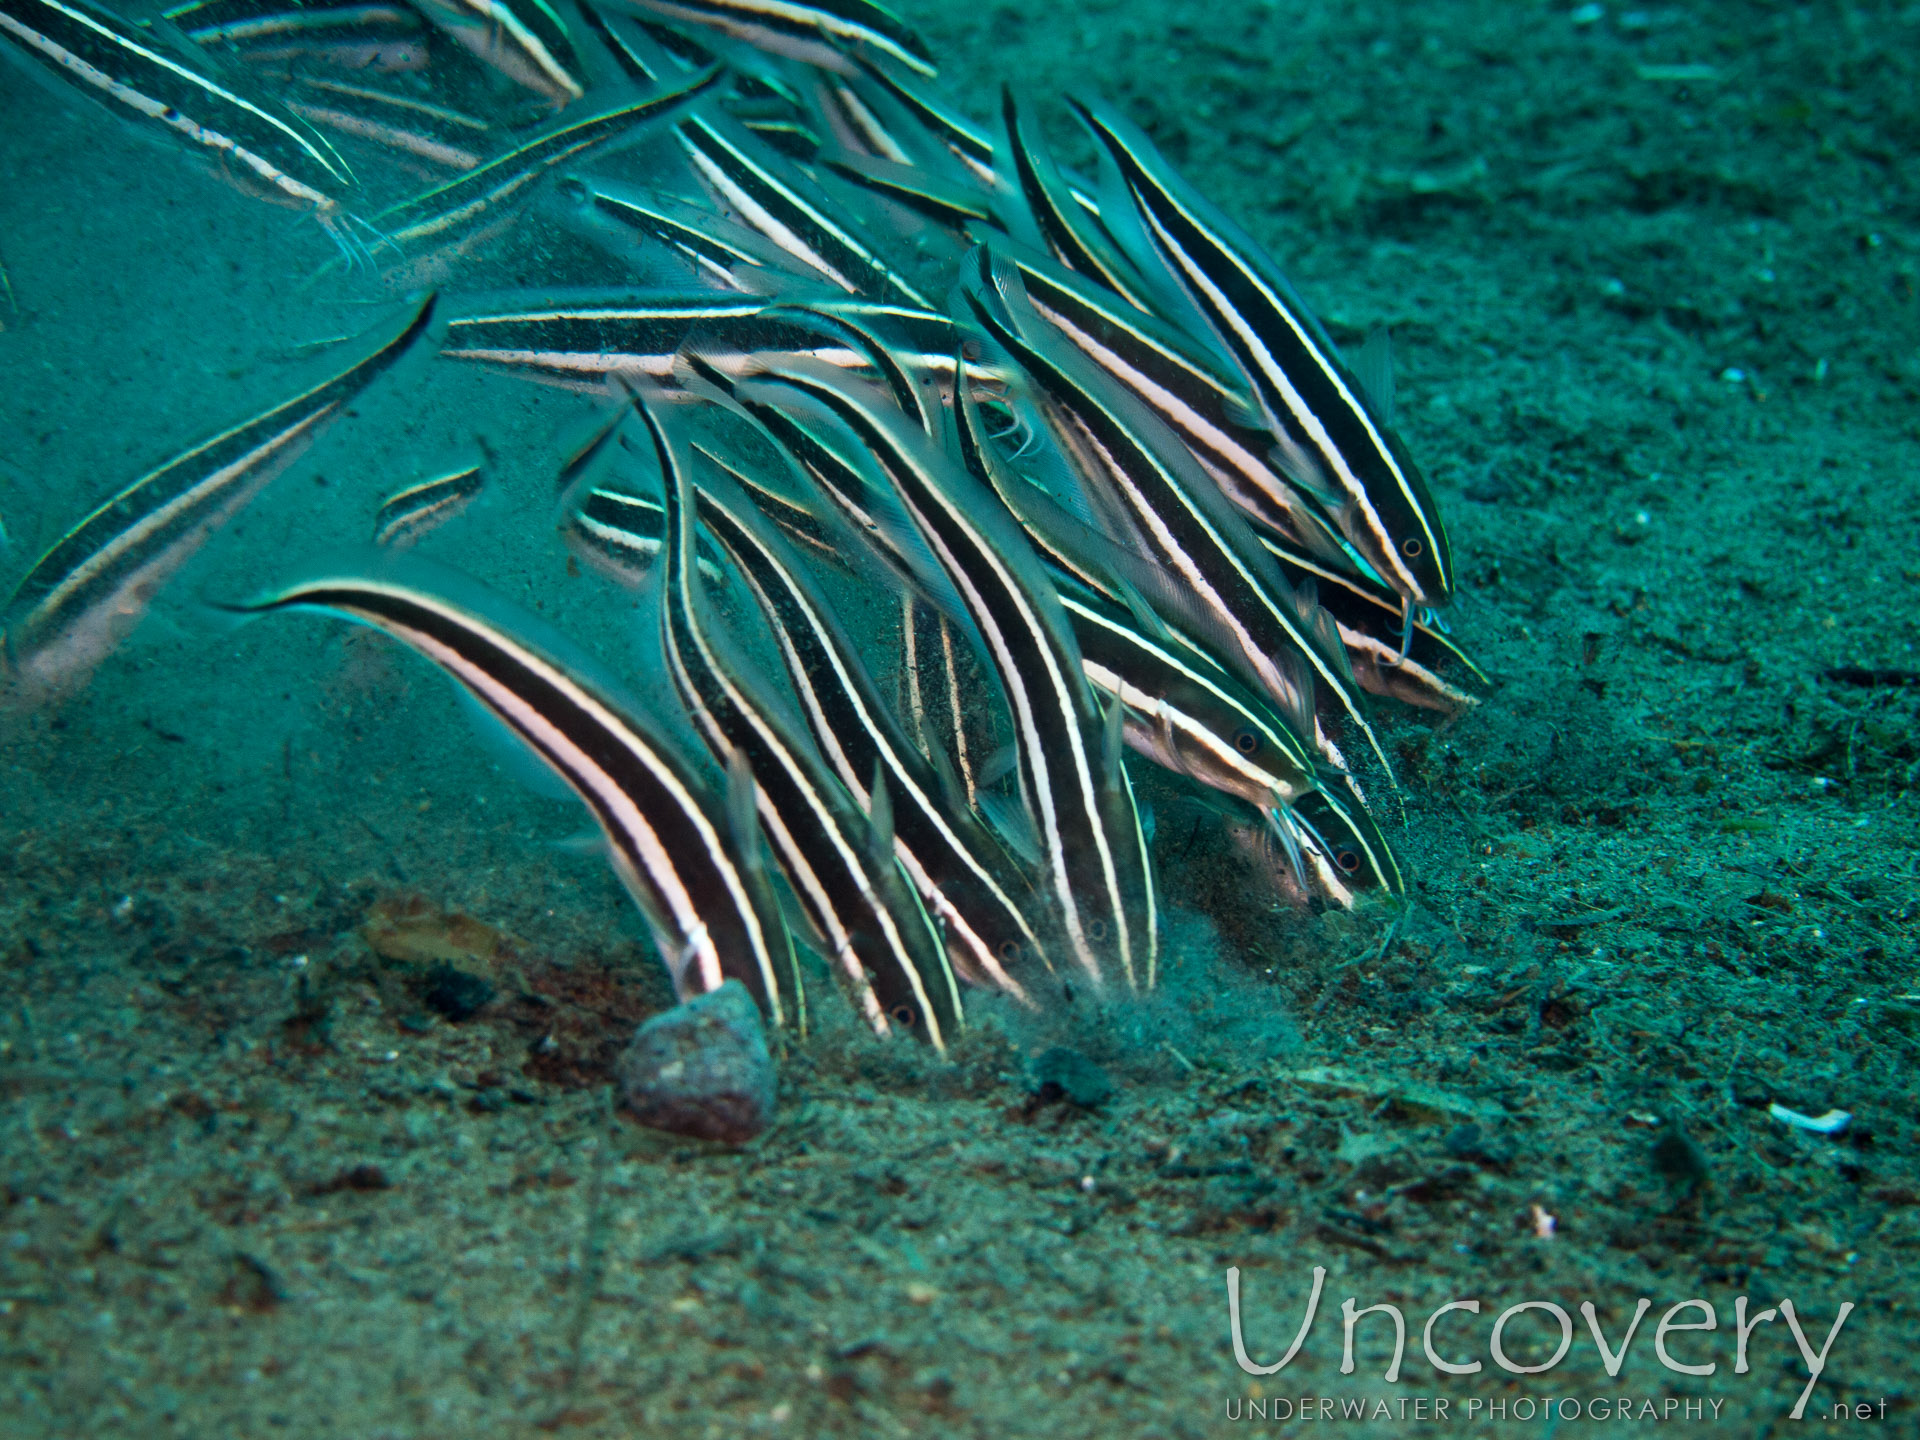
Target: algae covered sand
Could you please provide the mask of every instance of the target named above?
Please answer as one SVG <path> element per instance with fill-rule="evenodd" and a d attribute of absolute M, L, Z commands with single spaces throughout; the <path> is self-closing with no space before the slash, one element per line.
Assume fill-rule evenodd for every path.
<path fill-rule="evenodd" d="M 1390 830 L 1416 876 L 1413 906 L 1314 916 L 1286 908 L 1202 810 L 1150 780 L 1168 922 L 1168 986 L 1154 1000 L 1027 1019 L 986 1006 L 950 1066 L 829 1023 L 785 1058 L 777 1126 L 737 1153 L 647 1135 L 610 1113 L 607 1068 L 635 1024 L 671 999 L 616 882 L 565 843 L 581 822 L 505 774 L 435 675 L 389 645 L 312 619 L 223 631 L 191 602 L 267 583 L 286 557 L 363 535 L 371 501 L 478 432 L 506 459 L 485 522 L 439 535 L 444 553 L 557 610 L 571 603 L 558 542 L 551 573 L 503 574 L 500 526 L 547 525 L 554 438 L 577 412 L 565 398 L 439 370 L 379 393 L 229 531 L 81 696 L 0 738 L 0 1432 L 8 1436 L 903 1435 L 1194 1436 L 1313 1429 L 1471 1434 L 1790 1433 L 1809 1370 L 1783 1318 L 1758 1326 L 1736 1371 L 1736 1314 L 1791 1302 L 1814 1351 L 1852 1302 L 1803 1414 L 1914 1432 L 1920 1215 L 1915 735 L 1920 429 L 1920 12 L 1910 8 L 1112 5 L 912 8 L 956 90 L 984 115 L 1000 79 L 1109 95 L 1280 258 L 1344 344 L 1393 328 L 1401 427 L 1444 503 L 1465 577 L 1452 624 L 1496 680 L 1479 711 L 1447 726 L 1383 715 L 1408 814 Z M 310 341 L 366 328 L 386 312 L 299 287 L 325 241 L 0 66 L 0 510 L 8 580 L 92 501 L 301 374 Z M 1572 1348 L 1551 1370 L 1510 1374 L 1488 1348 L 1500 1312 L 1537 1299 L 1570 1315 Z M 1234 1360 L 1226 1275 L 1239 1270 L 1249 1360 L 1270 1366 L 1292 1343 L 1316 1265 L 1327 1271 L 1316 1324 L 1284 1372 L 1256 1378 Z M 1090 1109 L 1033 1088 L 1033 1062 L 1057 1046 L 1101 1067 L 1112 1094 Z M 1521 1367 L 1553 1356 L 1559 1321 L 1537 1308 L 1507 1321 L 1502 1354 Z M 1365 1316 L 1343 1375 L 1341 1301 L 1400 1309 L 1409 1349 L 1391 1383 L 1392 1317 Z M 1640 1297 L 1653 1301 L 1618 1378 L 1609 1378 L 1580 1305 L 1616 1348 Z M 1697 1297 L 1720 1328 L 1666 1334 L 1663 1365 L 1655 1327 Z M 1787 1126 L 1773 1107 L 1853 1117 L 1835 1136 Z"/>

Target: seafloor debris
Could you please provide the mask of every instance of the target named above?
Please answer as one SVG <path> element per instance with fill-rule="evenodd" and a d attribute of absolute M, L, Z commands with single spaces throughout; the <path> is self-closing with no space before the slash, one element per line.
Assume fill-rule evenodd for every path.
<path fill-rule="evenodd" d="M 429 966 L 439 964 L 464 968 L 492 968 L 513 955 L 517 948 L 509 935 L 461 912 L 446 911 L 416 893 L 385 896 L 375 903 L 359 933 L 376 953 L 388 960 Z"/>

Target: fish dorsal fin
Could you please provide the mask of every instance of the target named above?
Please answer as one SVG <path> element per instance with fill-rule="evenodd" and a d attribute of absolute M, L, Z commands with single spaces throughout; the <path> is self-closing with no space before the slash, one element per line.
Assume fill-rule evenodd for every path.
<path fill-rule="evenodd" d="M 1394 426 L 1394 379 L 1390 330 L 1384 324 L 1373 327 L 1354 363 L 1355 374 L 1377 417 L 1388 427 Z"/>
<path fill-rule="evenodd" d="M 727 766 L 726 811 L 729 827 L 743 862 L 755 870 L 764 866 L 764 853 L 759 819 L 757 783 L 743 753 L 736 748 L 729 752 Z"/>
<path fill-rule="evenodd" d="M 1310 746 L 1316 734 L 1314 686 L 1313 675 L 1305 659 L 1298 651 L 1286 649 L 1277 651 L 1268 656 L 1268 663 L 1280 683 L 1265 685 L 1281 715 L 1295 735 Z"/>
<path fill-rule="evenodd" d="M 1301 615 L 1312 635 L 1317 651 L 1346 678 L 1351 679 L 1352 674 L 1349 654 L 1335 618 L 1325 607 L 1319 604 L 1316 583 L 1308 580 L 1296 594 Z"/>
<path fill-rule="evenodd" d="M 1030 867 L 1038 867 L 1043 861 L 1043 850 L 1030 816 L 1019 801 L 1002 793 L 981 791 L 978 798 L 979 811 L 991 828 L 1020 862 Z"/>
<path fill-rule="evenodd" d="M 1267 426 L 1276 440 L 1266 459 L 1276 470 L 1311 502 L 1336 516 L 1350 503 L 1326 474 L 1320 460 L 1297 441 L 1280 426 Z"/>
<path fill-rule="evenodd" d="M 1125 706 L 1119 695 L 1115 694 L 1108 699 L 1103 719 L 1102 758 L 1102 784 L 1110 790 L 1119 790 L 1124 780 L 1123 758 Z"/>
<path fill-rule="evenodd" d="M 891 863 L 894 852 L 894 813 L 884 770 L 880 761 L 876 759 L 868 809 L 870 830 L 869 841 L 871 855 L 877 864 L 884 866 Z"/>
<path fill-rule="evenodd" d="M 957 813 L 965 813 L 973 807 L 952 757 L 942 743 L 928 735 L 922 727 L 916 738 L 938 780 L 944 799 L 951 810 Z"/>

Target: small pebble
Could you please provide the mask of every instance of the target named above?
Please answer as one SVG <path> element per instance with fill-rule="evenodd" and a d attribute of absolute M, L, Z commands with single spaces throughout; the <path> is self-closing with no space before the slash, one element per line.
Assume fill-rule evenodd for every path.
<path fill-rule="evenodd" d="M 614 1068 L 624 1106 L 642 1124 L 668 1133 L 741 1145 L 767 1128 L 776 1106 L 777 1080 L 759 1011 L 746 988 L 736 980 L 729 980 L 717 989 L 644 1022 Z"/>

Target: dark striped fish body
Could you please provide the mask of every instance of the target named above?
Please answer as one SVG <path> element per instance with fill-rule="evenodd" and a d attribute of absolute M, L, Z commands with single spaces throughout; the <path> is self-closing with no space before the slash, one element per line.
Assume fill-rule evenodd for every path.
<path fill-rule="evenodd" d="M 155 595 L 219 528 L 300 455 L 359 393 L 421 343 L 432 325 L 434 302 L 431 296 L 411 314 L 405 326 L 348 368 L 264 413 L 204 441 L 131 484 L 87 515 L 39 559 L 20 583 L 4 610 L 5 691 L 11 704 L 33 704 L 77 690 L 138 622 Z"/>
<path fill-rule="evenodd" d="M 1337 633 L 1325 616 L 1307 612 L 1238 514 L 1180 443 L 1154 415 L 1050 333 L 1020 294 L 1016 275 L 978 254 L 962 283 L 971 314 L 994 341 L 1014 356 L 1039 388 L 1072 419 L 1106 475 L 1092 477 L 1096 486 L 1110 479 L 1112 495 L 1157 563 L 1217 622 L 1222 638 L 1239 652 L 1227 661 L 1254 676 L 1285 714 L 1312 714 L 1316 686 L 1359 728 L 1389 774 L 1391 769 L 1365 715 Z"/>
<path fill-rule="evenodd" d="M 1269 704 L 1212 661 L 1169 634 L 1153 635 L 1130 611 L 1063 577 L 1061 599 L 1078 642 L 1089 681 L 1099 690 L 1127 705 L 1127 741 L 1164 768 L 1263 808 L 1292 802 L 1318 783 L 1316 756 Z"/>
<path fill-rule="evenodd" d="M 1478 700 L 1459 680 L 1485 686 L 1488 677 L 1431 615 L 1417 615 L 1410 632 L 1405 632 L 1401 600 L 1383 585 L 1301 554 L 1273 537 L 1261 538 L 1291 584 L 1314 587 L 1320 602 L 1335 621 L 1358 683 L 1368 692 L 1452 716 L 1478 704 Z"/>
<path fill-rule="evenodd" d="M 1050 898 L 1065 930 L 1065 948 L 1096 985 L 1104 982 L 1113 964 L 1128 988 L 1151 987 L 1157 976 L 1157 916 L 1146 844 L 1123 763 L 1105 744 L 1106 720 L 1085 680 L 1077 647 L 1050 583 L 1006 510 L 973 476 L 955 466 L 880 397 L 815 366 L 774 364 L 764 398 L 776 408 L 815 408 L 847 427 L 876 459 L 977 625 L 1012 712 L 1022 788 L 1043 848 L 1040 888 Z"/>
<path fill-rule="evenodd" d="M 1317 505 L 1305 498 L 1267 461 L 1272 436 L 1249 430 L 1243 420 L 1252 412 L 1252 400 L 1231 361 L 1113 293 L 1017 245 L 994 245 L 1018 270 L 1033 308 L 1098 366 L 1123 385 L 1172 428 L 1254 526 L 1333 566 L 1359 571 L 1363 564 Z"/>
<path fill-rule="evenodd" d="M 673 376 L 676 354 L 697 334 L 716 365 L 736 372 L 752 352 L 772 349 L 811 354 L 832 364 L 863 365 L 866 357 L 823 333 L 819 323 L 767 315 L 769 303 L 761 297 L 708 292 L 692 295 L 649 294 L 615 298 L 599 292 L 574 302 L 563 296 L 508 297 L 451 320 L 441 356 L 509 369 L 533 377 L 599 388 L 609 376 L 666 380 Z"/>
<path fill-rule="evenodd" d="M 566 24 L 545 0 L 413 0 L 430 21 L 480 62 L 511 81 L 549 100 L 557 109 L 585 97 L 581 65 Z"/>
<path fill-rule="evenodd" d="M 216 77 L 191 63 L 148 32 L 107 12 L 69 0 L 0 0 L 0 36 L 55 74 L 148 127 L 194 149 L 237 184 L 262 197 L 312 213 L 335 235 L 346 220 L 342 202 L 355 183 L 351 171 L 325 140 L 276 101 L 242 93 L 236 80 Z"/>
<path fill-rule="evenodd" d="M 1297 841 L 1302 864 L 1314 889 L 1343 906 L 1351 906 L 1359 894 L 1377 890 L 1397 897 L 1406 893 L 1406 879 L 1393 852 L 1364 803 L 1347 785 L 1331 780 L 1323 786 L 1301 796 L 1272 818 L 1289 829 Z"/>
<path fill-rule="evenodd" d="M 905 301 L 929 309 L 929 300 L 858 235 L 859 225 L 801 172 L 727 117 L 696 112 L 676 126 L 675 132 L 693 169 L 715 196 L 771 242 L 846 293 Z"/>
<path fill-rule="evenodd" d="M 744 40 L 761 49 L 795 58 L 831 71 L 846 73 L 853 69 L 853 57 L 876 53 L 928 79 L 937 72 L 924 43 L 897 15 L 870 0 L 666 0 L 632 0 L 638 8 L 669 19 L 708 27 Z"/>
<path fill-rule="evenodd" d="M 876 774 L 886 787 L 900 861 L 944 931 L 948 954 L 964 977 L 1027 997 L 1017 975 L 1044 963 L 1044 955 L 1013 894 L 1027 888 L 1014 879 L 1006 855 L 971 814 L 949 803 L 936 771 L 902 731 L 825 597 L 791 548 L 763 520 L 730 466 L 708 456 L 711 467 L 698 479 L 698 513 L 705 530 L 727 549 L 774 629 L 786 669 L 818 748 L 862 809 L 871 813 Z"/>
<path fill-rule="evenodd" d="M 764 294 L 787 289 L 814 274 L 752 230 L 726 220 L 701 207 L 600 177 L 567 177 L 561 188 L 587 226 L 622 238 L 621 252 L 631 255 L 634 242 L 667 246 L 679 252 L 705 278 L 739 292 Z"/>
<path fill-rule="evenodd" d="M 681 999 L 705 992 L 734 977 L 747 986 L 771 1024 L 805 1028 L 804 1000 L 788 936 L 762 858 L 750 848 L 754 838 L 735 835 L 696 771 L 636 705 L 622 699 L 541 625 L 445 569 L 415 559 L 402 566 L 323 572 L 237 609 L 253 614 L 300 608 L 327 611 L 377 628 L 431 660 L 497 718 L 583 800 L 605 835 L 609 860 L 645 918 Z"/>
<path fill-rule="evenodd" d="M 996 185 L 995 148 L 991 134 L 955 107 L 921 76 L 879 55 L 859 55 L 859 72 L 848 78 L 856 93 L 865 94 L 868 86 L 892 99 L 946 150 L 964 174 L 989 190 Z"/>
<path fill-rule="evenodd" d="M 934 926 L 893 855 L 890 839 L 881 855 L 870 822 L 825 764 L 797 737 L 732 657 L 721 652 L 710 630 L 692 559 L 696 504 L 686 457 L 643 396 L 634 403 L 654 444 L 665 500 L 666 532 L 661 575 L 662 626 L 669 671 L 716 757 L 741 756 L 758 784 L 761 821 L 792 887 L 859 1011 L 879 1035 L 899 1029 L 922 1036 L 942 1051 L 962 1020 L 958 987 Z"/>
<path fill-rule="evenodd" d="M 481 493 L 486 479 L 482 462 L 472 462 L 456 466 L 405 487 L 385 500 L 376 514 L 372 538 L 376 546 L 408 547 L 464 512 Z"/>
<path fill-rule="evenodd" d="M 1422 476 L 1394 432 L 1378 415 L 1325 332 L 1258 246 L 1175 174 L 1140 131 L 1108 109 L 1075 103 L 1076 111 L 1113 158 L 1134 200 L 1145 228 L 1171 271 L 1242 369 L 1289 462 L 1290 477 L 1307 489 L 1367 561 L 1412 606 L 1437 607 L 1451 598 L 1453 575 L 1449 538 Z"/>
<path fill-rule="evenodd" d="M 713 85 L 721 72 L 710 70 L 691 77 L 676 86 L 565 121 L 468 172 L 380 212 L 373 220 L 388 241 L 404 253 L 409 244 L 438 248 L 454 245 L 531 196 L 531 187 L 556 165 L 620 138 L 631 138 L 653 121 L 662 119 Z"/>
<path fill-rule="evenodd" d="M 1002 85 L 1001 117 L 1006 143 L 1006 172 L 1016 195 L 1005 196 L 998 212 L 1004 227 L 1022 239 L 1037 240 L 1066 267 L 1117 294 L 1139 311 L 1151 310 L 1150 292 L 1131 264 L 1105 239 L 1053 159 L 1031 116 L 1031 106 L 1022 106 L 1012 85 Z"/>
<path fill-rule="evenodd" d="M 594 566 L 629 588 L 640 588 L 654 575 L 665 535 L 665 511 L 661 501 L 606 487 L 592 487 L 571 506 L 564 527 L 569 543 Z M 719 556 L 709 538 L 703 533 L 697 537 L 698 564 L 705 579 L 717 582 L 723 577 Z"/>
<path fill-rule="evenodd" d="M 283 65 L 296 60 L 303 64 L 368 73 L 420 70 L 428 64 L 426 28 L 419 13 L 407 5 L 376 0 L 201 0 L 164 11 L 164 18 L 177 25 L 193 42 L 210 49 L 234 53 L 251 66 Z"/>

